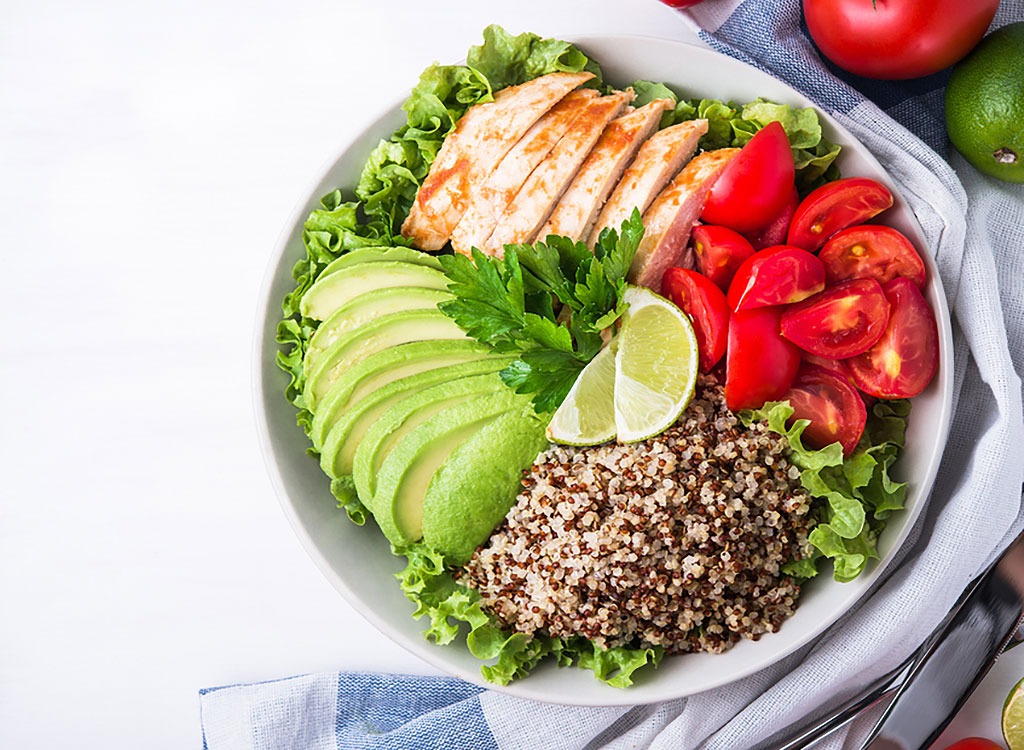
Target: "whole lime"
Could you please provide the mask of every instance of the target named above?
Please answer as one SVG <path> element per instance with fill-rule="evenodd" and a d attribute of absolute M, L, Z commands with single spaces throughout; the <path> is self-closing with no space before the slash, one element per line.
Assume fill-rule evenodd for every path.
<path fill-rule="evenodd" d="M 983 173 L 1007 182 L 1024 183 L 1024 21 L 1004 26 L 992 32 L 963 60 L 955 67 L 948 82 L 945 95 L 946 130 L 953 144 L 970 163 Z"/>

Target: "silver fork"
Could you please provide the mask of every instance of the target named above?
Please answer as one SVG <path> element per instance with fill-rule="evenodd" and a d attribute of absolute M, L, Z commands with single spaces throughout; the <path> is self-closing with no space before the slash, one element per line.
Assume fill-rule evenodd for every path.
<path fill-rule="evenodd" d="M 1024 640 L 1021 626 L 1024 613 L 1024 539 L 1024 534 L 1016 539 L 994 563 L 971 583 L 948 614 L 917 651 L 895 669 L 866 687 L 860 694 L 823 716 L 786 728 L 750 750 L 802 750 L 844 726 L 870 708 L 886 701 L 887 705 L 881 718 L 876 724 L 861 750 L 920 750 L 929 746 L 938 736 L 981 681 L 999 655 Z"/>

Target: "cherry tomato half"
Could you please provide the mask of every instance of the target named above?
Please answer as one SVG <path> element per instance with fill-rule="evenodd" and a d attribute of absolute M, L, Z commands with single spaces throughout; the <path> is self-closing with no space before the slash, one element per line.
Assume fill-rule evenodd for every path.
<path fill-rule="evenodd" d="M 1004 746 L 988 739 L 976 737 L 970 737 L 958 741 L 946 748 L 946 750 L 1004 750 Z"/>
<path fill-rule="evenodd" d="M 842 360 L 868 351 L 884 335 L 890 314 L 890 305 L 881 285 L 873 279 L 852 279 L 837 284 L 818 294 L 788 308 L 783 312 L 780 323 L 782 335 L 802 349 L 818 356 Z"/>
<path fill-rule="evenodd" d="M 787 243 L 813 252 L 818 250 L 835 233 L 848 227 L 864 222 L 893 205 L 893 196 L 886 186 L 869 178 L 854 177 L 840 179 L 826 184 L 812 191 L 798 206 L 791 221 L 787 237 Z"/>
<path fill-rule="evenodd" d="M 757 252 L 741 264 L 734 276 L 729 288 L 727 298 L 730 307 L 733 311 L 798 302 L 823 290 L 825 286 L 824 266 L 816 256 L 799 248 L 782 245 Z"/>
<path fill-rule="evenodd" d="M 729 319 L 726 364 L 725 396 L 727 407 L 733 411 L 759 407 L 768 401 L 781 399 L 789 389 L 800 366 L 800 350 L 781 336 L 779 331 L 780 307 L 762 307 L 731 314 Z"/>
<path fill-rule="evenodd" d="M 959 61 L 982 39 L 998 8 L 999 0 L 923 0 L 919 1 L 869 0 L 804 0 L 804 14 L 810 35 L 824 55 L 840 67 L 855 74 L 875 79 L 909 79 L 933 74 Z"/>
<path fill-rule="evenodd" d="M 755 250 L 759 250 L 776 245 L 785 244 L 791 220 L 800 201 L 799 194 L 794 185 L 789 199 L 783 209 L 771 222 L 761 229 L 750 235 L 749 240 Z"/>
<path fill-rule="evenodd" d="M 698 344 L 700 370 L 707 373 L 715 366 L 725 353 L 727 340 L 729 312 L 724 292 L 709 279 L 696 271 L 674 267 L 667 270 L 663 278 L 662 292 L 691 318 Z"/>
<path fill-rule="evenodd" d="M 896 229 L 887 226 L 867 224 L 848 228 L 837 233 L 830 238 L 819 253 L 819 257 L 825 266 L 827 283 L 853 278 L 873 278 L 883 284 L 898 276 L 910 278 L 919 287 L 924 286 L 926 275 L 924 263 L 908 238 Z"/>
<path fill-rule="evenodd" d="M 692 232 L 697 269 L 723 290 L 727 289 L 738 267 L 749 257 L 754 254 L 754 248 L 748 240 L 736 231 L 726 227 L 710 225 L 700 225 L 693 228 Z"/>
<path fill-rule="evenodd" d="M 872 348 L 862 354 L 847 360 L 854 382 L 864 392 L 880 398 L 910 398 L 916 396 L 928 386 L 937 371 L 939 340 L 937 324 L 933 311 L 921 292 L 911 280 L 904 277 L 897 277 L 884 285 L 883 289 L 890 306 L 889 321 L 882 336 Z"/>
<path fill-rule="evenodd" d="M 841 444 L 844 454 L 848 456 L 854 451 L 863 433 L 867 416 L 866 407 L 855 387 L 845 378 L 830 370 L 803 363 L 790 389 L 783 398 L 789 401 L 794 410 L 793 419 L 806 419 L 811 421 L 801 436 L 809 447 L 820 449 L 837 441 Z"/>
<path fill-rule="evenodd" d="M 795 171 L 791 147 L 782 125 L 774 120 L 756 133 L 742 148 L 737 156 L 731 160 L 714 183 L 708 195 L 701 217 L 705 223 L 726 226 L 741 232 L 754 232 L 770 223 L 783 209 L 793 188 Z"/>

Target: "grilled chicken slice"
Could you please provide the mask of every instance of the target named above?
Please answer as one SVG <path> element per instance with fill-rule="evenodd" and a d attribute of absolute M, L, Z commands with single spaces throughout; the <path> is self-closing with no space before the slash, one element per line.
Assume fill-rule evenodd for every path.
<path fill-rule="evenodd" d="M 634 160 L 629 166 L 602 210 L 590 234 L 585 240 L 592 246 L 605 228 L 619 229 L 637 207 L 643 214 L 654 199 L 665 186 L 679 171 L 695 152 L 699 139 L 707 132 L 708 124 L 704 119 L 683 122 L 657 132 L 641 146 Z"/>
<path fill-rule="evenodd" d="M 685 252 L 691 230 L 701 213 L 709 191 L 725 167 L 740 151 L 736 148 L 725 148 L 701 153 L 692 159 L 664 190 L 657 197 L 643 216 L 645 232 L 633 261 L 628 277 L 635 284 L 659 290 L 662 278 L 667 269 L 678 264 Z"/>
<path fill-rule="evenodd" d="M 530 128 L 520 141 L 513 146 L 483 184 L 475 190 L 464 214 L 451 235 L 452 246 L 458 252 L 469 254 L 471 247 L 481 245 L 490 235 L 505 209 L 534 170 L 568 131 L 576 119 L 586 108 L 589 102 L 599 95 L 595 89 L 579 89 L 568 94 Z"/>
<path fill-rule="evenodd" d="M 672 106 L 671 99 L 658 99 L 614 120 L 606 127 L 594 148 L 548 219 L 536 235 L 539 240 L 553 234 L 581 240 L 588 236 L 601 208 L 639 148 L 656 129 L 664 111 Z"/>
<path fill-rule="evenodd" d="M 509 150 L 540 117 L 572 90 L 594 76 L 590 73 L 566 73 L 558 72 L 498 91 L 493 102 L 470 107 L 446 138 L 417 194 L 410 213 L 402 227 L 402 234 L 422 250 L 435 251 L 444 246 L 467 206 L 474 188 L 483 182 Z"/>
<path fill-rule="evenodd" d="M 536 168 L 506 208 L 490 236 L 479 248 L 487 254 L 502 257 L 504 244 L 531 242 L 595 145 L 605 127 L 629 104 L 635 94 L 631 90 L 615 93 L 592 100 L 574 122 L 570 131 L 562 137 L 548 155 Z"/>

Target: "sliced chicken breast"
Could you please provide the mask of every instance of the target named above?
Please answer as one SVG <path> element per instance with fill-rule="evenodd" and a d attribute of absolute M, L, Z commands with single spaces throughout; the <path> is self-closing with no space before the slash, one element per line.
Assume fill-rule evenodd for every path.
<path fill-rule="evenodd" d="M 572 126 L 573 122 L 584 112 L 589 102 L 599 95 L 595 89 L 580 89 L 570 93 L 535 123 L 504 157 L 483 184 L 473 191 L 468 207 L 451 235 L 452 246 L 458 252 L 469 254 L 472 247 L 481 245 L 489 237 L 504 211 L 534 170 Z"/>
<path fill-rule="evenodd" d="M 667 269 L 678 264 L 684 255 L 692 228 L 699 217 L 711 188 L 725 167 L 740 151 L 736 148 L 726 148 L 702 153 L 692 159 L 664 190 L 657 197 L 643 216 L 645 233 L 633 261 L 628 277 L 634 284 L 660 290 L 662 277 Z"/>
<path fill-rule="evenodd" d="M 569 132 L 561 139 L 532 173 L 506 208 L 490 236 L 480 247 L 485 253 L 501 257 L 504 244 L 531 242 L 595 145 L 604 129 L 628 104 L 635 94 L 631 91 L 619 92 L 592 100 L 574 122 Z"/>
<path fill-rule="evenodd" d="M 664 111 L 672 106 L 671 99 L 658 99 L 612 121 L 602 133 L 597 143 L 549 217 L 537 234 L 537 240 L 553 234 L 580 240 L 588 237 L 603 205 L 637 151 L 656 129 Z"/>
<path fill-rule="evenodd" d="M 468 205 L 473 190 L 485 180 L 509 150 L 541 116 L 571 91 L 592 77 L 591 73 L 560 73 L 549 74 L 517 86 L 509 87 L 498 92 L 494 101 L 473 106 L 466 112 L 446 138 L 417 194 L 410 213 L 402 227 L 402 234 L 422 250 L 435 251 L 444 246 Z"/>
<path fill-rule="evenodd" d="M 643 214 L 657 195 L 690 159 L 697 147 L 700 138 L 707 132 L 708 124 L 705 119 L 684 122 L 664 129 L 656 133 L 641 146 L 634 160 L 627 169 L 600 213 L 594 226 L 586 241 L 592 246 L 605 228 L 619 229 L 637 207 Z"/>

